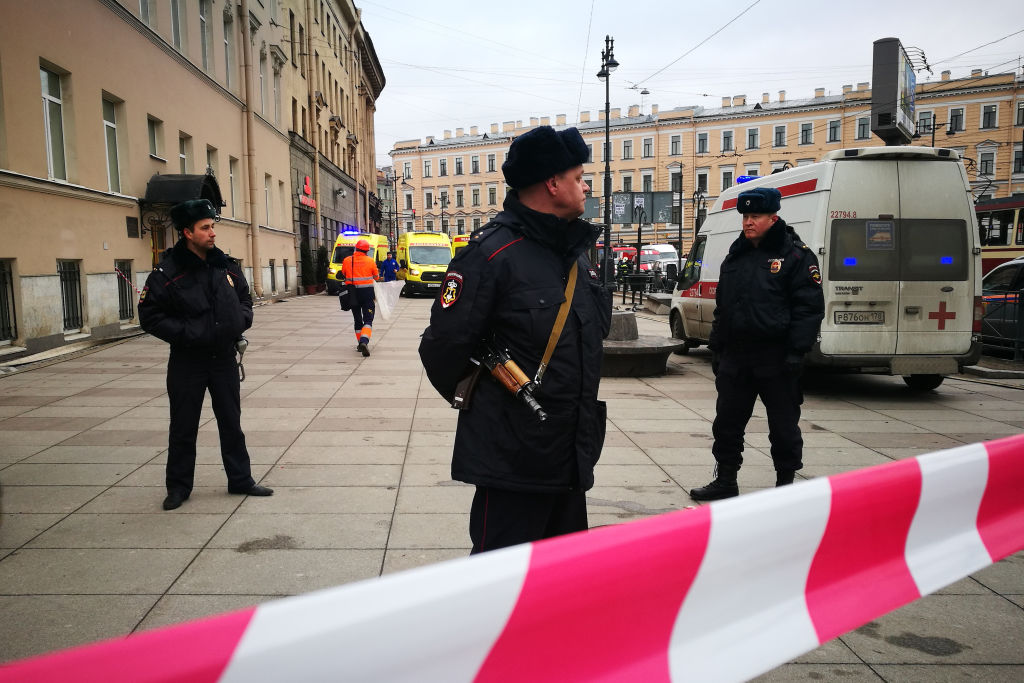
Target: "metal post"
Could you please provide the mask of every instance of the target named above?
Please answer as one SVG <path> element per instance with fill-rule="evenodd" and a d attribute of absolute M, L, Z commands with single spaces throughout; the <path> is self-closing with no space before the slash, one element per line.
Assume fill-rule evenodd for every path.
<path fill-rule="evenodd" d="M 602 60 L 601 69 L 597 75 L 599 79 L 604 79 L 606 86 L 604 155 L 605 171 L 603 190 L 604 200 L 604 253 L 602 259 L 602 277 L 604 286 L 609 289 L 612 282 L 611 237 L 611 205 L 610 148 L 610 73 L 619 65 L 613 55 L 614 40 L 606 34 L 606 46 L 601 56 Z"/>

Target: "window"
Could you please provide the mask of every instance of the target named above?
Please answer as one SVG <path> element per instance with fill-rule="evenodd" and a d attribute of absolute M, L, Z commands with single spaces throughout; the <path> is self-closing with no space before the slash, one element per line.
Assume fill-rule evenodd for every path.
<path fill-rule="evenodd" d="M 264 181 L 265 217 L 266 222 L 265 225 L 269 226 L 272 224 L 271 217 L 271 213 L 272 209 L 271 204 L 271 188 L 272 180 L 270 175 L 265 174 Z"/>
<path fill-rule="evenodd" d="M 0 341 L 12 341 L 17 337 L 15 304 L 13 288 L 13 260 L 0 259 Z"/>
<path fill-rule="evenodd" d="M 960 108 L 951 108 L 949 111 L 949 131 L 954 132 L 965 131 L 964 122 L 964 110 L 961 106 Z"/>
<path fill-rule="evenodd" d="M 747 138 L 746 149 L 759 149 L 759 128 L 751 128 L 747 130 Z"/>
<path fill-rule="evenodd" d="M 982 105 L 981 125 L 980 128 L 983 129 L 997 128 L 997 105 L 993 104 L 991 105 Z"/>
<path fill-rule="evenodd" d="M 306 60 L 302 56 L 302 51 L 305 45 L 305 33 L 304 28 L 300 23 L 299 28 L 299 41 L 298 41 L 300 53 L 300 58 L 298 62 L 300 70 L 300 75 L 305 79 L 306 73 Z"/>
<path fill-rule="evenodd" d="M 120 193 L 120 187 L 117 136 L 117 128 L 114 102 L 104 98 L 102 104 L 108 179 L 108 185 L 110 192 Z"/>
<path fill-rule="evenodd" d="M 131 283 L 132 275 L 132 260 L 115 260 L 114 266 L 117 277 L 119 309 L 119 321 L 126 321 L 131 320 L 134 316 L 134 304 L 135 298 Z"/>
<path fill-rule="evenodd" d="M 481 219 L 478 217 L 474 217 L 472 222 L 473 228 L 474 231 L 478 230 L 481 226 Z"/>
<path fill-rule="evenodd" d="M 212 32 L 209 23 L 209 19 L 211 12 L 211 0 L 199 0 L 199 11 L 201 54 L 202 64 L 203 70 L 209 72 L 212 68 L 212 61 L 211 57 L 212 47 Z"/>
<path fill-rule="evenodd" d="M 677 171 L 673 171 L 670 175 L 670 187 L 672 192 L 682 192 L 682 176 L 681 172 Z"/>
<path fill-rule="evenodd" d="M 431 161 L 425 160 L 423 163 L 423 178 L 427 178 L 431 177 Z"/>
<path fill-rule="evenodd" d="M 995 152 L 983 152 L 980 154 L 979 173 L 982 175 L 992 175 L 994 172 L 995 156 Z"/>
<path fill-rule="evenodd" d="M 927 134 L 932 132 L 932 126 L 934 122 L 933 112 L 927 111 L 923 111 L 918 113 L 917 132 L 923 134 Z"/>
<path fill-rule="evenodd" d="M 261 54 L 259 61 L 259 68 L 258 72 L 259 84 L 260 106 L 260 115 L 266 118 L 266 110 L 267 98 L 266 94 L 267 76 L 267 58 L 265 54 Z"/>
<path fill-rule="evenodd" d="M 471 173 L 476 174 L 480 172 L 479 163 L 479 156 L 471 156 Z"/>
<path fill-rule="evenodd" d="M 867 139 L 870 134 L 870 120 L 866 117 L 856 119 L 857 120 L 856 139 L 860 140 Z"/>
<path fill-rule="evenodd" d="M 802 123 L 800 131 L 800 144 L 813 144 L 813 125 L 810 123 Z"/>
<path fill-rule="evenodd" d="M 455 175 L 463 175 L 464 171 L 463 170 L 463 158 L 460 156 L 455 158 Z"/>
<path fill-rule="evenodd" d="M 269 259 L 268 263 L 270 278 L 270 290 L 273 294 L 277 292 L 276 275 L 276 264 L 275 259 Z"/>
<path fill-rule="evenodd" d="M 449 208 L 449 198 L 447 190 L 442 190 L 439 194 L 439 199 L 440 207 L 444 209 Z"/>
<path fill-rule="evenodd" d="M 760 175 L 760 164 L 748 164 L 744 170 L 744 174 L 748 176 L 754 176 L 756 177 Z"/>
<path fill-rule="evenodd" d="M 592 163 L 593 161 L 593 144 L 588 144 L 587 146 L 588 152 L 587 159 L 587 163 Z"/>
<path fill-rule="evenodd" d="M 218 174 L 217 149 L 207 145 L 206 154 L 206 161 L 207 169 L 215 175 Z"/>
<path fill-rule="evenodd" d="M 283 291 L 288 291 L 289 287 L 289 277 L 288 260 L 284 258 L 282 262 L 283 282 Z"/>
<path fill-rule="evenodd" d="M 49 177 L 53 179 L 67 180 L 64 140 L 62 86 L 60 75 L 41 67 L 42 101 L 47 146 L 46 144 L 48 171 Z"/>
<path fill-rule="evenodd" d="M 447 158 L 441 158 L 439 161 L 439 176 L 447 176 Z"/>
<path fill-rule="evenodd" d="M 628 175 L 624 175 L 622 178 L 622 192 L 632 192 L 632 176 Z"/>
<path fill-rule="evenodd" d="M 414 222 L 412 221 L 406 221 L 405 225 L 406 231 L 407 232 L 413 232 L 414 230 Z"/>
<path fill-rule="evenodd" d="M 147 126 L 149 149 L 149 154 L 154 157 L 161 158 L 163 144 L 162 139 L 162 122 L 152 117 L 147 117 Z"/>
<path fill-rule="evenodd" d="M 179 163 L 180 173 L 184 174 L 188 173 L 190 166 L 189 160 L 191 148 L 191 137 L 183 133 L 179 133 Z"/>
<path fill-rule="evenodd" d="M 728 130 L 726 131 L 722 131 L 721 139 L 722 151 L 723 152 L 733 151 L 733 130 Z"/>
<path fill-rule="evenodd" d="M 733 185 L 734 174 L 734 170 L 728 170 L 726 171 L 722 171 L 722 184 L 721 189 L 723 191 L 729 188 Z"/>
<path fill-rule="evenodd" d="M 155 16 L 151 6 L 152 0 L 140 0 L 140 19 L 148 26 L 153 26 L 153 20 Z"/>
<path fill-rule="evenodd" d="M 828 251 L 830 281 L 881 281 L 898 280 L 950 282 L 967 280 L 969 260 L 959 256 L 968 253 L 966 241 L 968 232 L 963 220 L 943 219 L 912 219 L 890 220 L 838 219 L 832 221 L 831 245 Z"/>
<path fill-rule="evenodd" d="M 653 192 L 653 177 L 647 173 L 642 176 L 642 186 L 643 192 Z"/>
<path fill-rule="evenodd" d="M 174 47 L 180 51 L 183 46 L 183 27 L 181 7 L 181 0 L 170 0 L 171 18 L 171 23 L 172 43 Z"/>
<path fill-rule="evenodd" d="M 433 230 L 434 225 L 434 221 L 432 219 L 428 219 L 426 220 L 425 221 L 425 225 L 426 229 L 428 232 Z"/>
<path fill-rule="evenodd" d="M 841 125 L 841 120 L 832 120 L 828 122 L 828 139 L 827 141 L 831 143 L 840 141 Z"/>
<path fill-rule="evenodd" d="M 1018 149 L 1014 151 L 1013 168 L 1013 173 L 1016 174 L 1024 173 L 1024 154 L 1022 154 L 1022 150 Z"/>
<path fill-rule="evenodd" d="M 231 212 L 231 216 L 237 216 L 236 209 L 236 178 L 238 178 L 238 159 L 229 156 L 229 197 Z"/>
<path fill-rule="evenodd" d="M 298 66 L 296 60 L 297 50 L 295 16 L 293 11 L 289 9 L 289 35 L 290 57 L 293 66 Z"/>
<path fill-rule="evenodd" d="M 487 154 L 487 172 L 495 172 L 496 168 L 496 158 L 495 154 Z"/>
<path fill-rule="evenodd" d="M 81 271 L 81 261 L 59 260 L 57 266 L 61 289 L 63 312 L 63 325 L 65 333 L 76 333 L 80 331 L 83 323 L 82 304 Z"/>
<path fill-rule="evenodd" d="M 460 208 L 464 206 L 464 190 L 460 189 L 456 189 L 456 207 Z"/>
<path fill-rule="evenodd" d="M 707 182 L 708 175 L 706 170 L 698 171 L 696 177 L 696 182 L 697 190 L 702 193 L 707 194 L 708 180 Z"/>
<path fill-rule="evenodd" d="M 229 90 L 233 84 L 233 72 L 235 63 L 234 54 L 234 35 L 232 29 L 232 15 L 229 13 L 223 15 L 223 40 L 225 71 L 225 85 Z M 302 40 L 302 30 L 300 26 L 300 45 Z"/>
<path fill-rule="evenodd" d="M 403 179 L 409 179 L 412 177 L 411 170 L 411 162 L 403 162 Z"/>
<path fill-rule="evenodd" d="M 404 210 L 409 211 L 413 209 L 413 197 L 412 193 L 404 193 Z"/>
<path fill-rule="evenodd" d="M 670 155 L 681 155 L 681 135 L 672 135 L 670 138 Z"/>
<path fill-rule="evenodd" d="M 1020 101 L 1017 105 L 1016 116 L 1015 121 L 1015 125 L 1024 125 L 1024 101 Z"/>
<path fill-rule="evenodd" d="M 652 158 L 654 154 L 653 149 L 653 138 L 643 138 L 643 158 Z"/>
<path fill-rule="evenodd" d="M 708 152 L 708 133 L 698 133 L 697 138 L 697 152 L 702 154 Z"/>
<path fill-rule="evenodd" d="M 632 149 L 633 141 L 631 140 L 623 140 L 622 145 L 622 160 L 628 160 L 633 158 L 633 153 Z"/>
<path fill-rule="evenodd" d="M 273 77 L 273 92 L 272 97 L 274 105 L 274 123 L 279 126 L 281 121 L 281 99 L 280 95 L 281 89 L 281 78 L 280 71 L 276 70 L 275 69 Z"/>
<path fill-rule="evenodd" d="M 798 159 L 796 166 L 804 166 L 809 165 L 815 163 L 815 159 L 811 158 L 806 158 L 802 159 Z"/>
<path fill-rule="evenodd" d="M 429 191 L 425 193 L 425 200 L 424 205 L 426 210 L 432 209 L 434 204 L 433 193 Z"/>
<path fill-rule="evenodd" d="M 461 235 L 465 233 L 465 219 L 460 217 L 456 221 L 457 234 Z"/>
<path fill-rule="evenodd" d="M 496 187 L 488 187 L 488 205 L 496 205 Z"/>
<path fill-rule="evenodd" d="M 473 188 L 471 191 L 471 195 L 472 199 L 471 200 L 472 206 L 480 206 L 480 188 Z"/>
<path fill-rule="evenodd" d="M 786 125 L 778 125 L 774 127 L 774 134 L 773 147 L 782 147 L 786 146 Z"/>

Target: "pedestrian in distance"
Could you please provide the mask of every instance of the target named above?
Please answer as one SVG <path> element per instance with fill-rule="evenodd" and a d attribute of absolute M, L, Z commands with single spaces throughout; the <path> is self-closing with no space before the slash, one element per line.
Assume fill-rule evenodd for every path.
<path fill-rule="evenodd" d="M 204 396 L 209 391 L 218 428 L 222 460 L 228 480 L 228 493 L 257 496 L 271 496 L 272 489 L 256 484 L 251 475 L 250 460 L 241 426 L 240 380 L 236 359 L 236 345 L 253 321 L 252 301 L 249 288 L 238 262 L 216 247 L 214 224 L 220 218 L 209 199 L 183 201 L 171 209 L 170 216 L 181 237 L 174 246 L 163 253 L 160 263 L 150 274 L 140 297 L 138 310 L 142 329 L 171 345 L 167 373 L 167 391 L 170 407 L 169 439 L 164 510 L 174 510 L 190 497 L 194 481 L 197 436 Z"/>
<path fill-rule="evenodd" d="M 602 448 L 606 426 L 606 405 L 598 399 L 603 340 L 611 321 L 611 298 L 587 257 L 600 231 L 582 219 L 587 188 L 582 166 L 590 154 L 576 127 L 561 131 L 542 125 L 514 139 L 501 170 L 510 189 L 500 214 L 475 233 L 450 263 L 418 350 L 429 380 L 442 396 L 461 407 L 453 451 L 452 478 L 476 486 L 469 526 L 473 554 L 588 529 L 585 493 L 594 485 L 594 469 Z M 493 378 L 501 374 L 487 359 L 506 354 L 528 387 L 518 393 Z M 486 364 L 491 373 L 480 371 L 473 359 Z M 523 397 L 523 391 L 535 399 L 533 408 Z M 475 387 L 469 397 L 461 392 L 466 385 Z"/>
<path fill-rule="evenodd" d="M 386 282 L 397 281 L 397 273 L 399 269 L 399 265 L 395 259 L 393 252 L 389 251 L 387 254 L 387 258 L 382 262 L 379 271 L 379 278 Z"/>
<path fill-rule="evenodd" d="M 824 301 L 817 257 L 777 213 L 781 207 L 781 193 L 775 188 L 755 188 L 738 194 L 737 209 L 742 215 L 742 232 L 731 245 L 723 262 L 716 295 L 716 308 L 709 342 L 718 393 L 713 431 L 713 454 L 716 461 L 715 478 L 708 485 L 691 490 L 690 497 L 697 501 L 708 501 L 738 496 L 737 474 L 742 465 L 743 435 L 758 396 L 766 408 L 773 464 L 776 471 L 776 487 L 791 484 L 802 465 L 802 438 L 798 423 L 803 399 L 800 382 L 804 358 L 815 342 L 824 313 Z"/>
<path fill-rule="evenodd" d="M 369 347 L 375 310 L 375 303 L 373 283 L 379 278 L 379 271 L 376 263 L 369 255 L 372 248 L 367 240 L 361 239 L 357 242 L 354 253 L 343 260 L 342 271 L 346 286 L 354 287 L 355 296 L 351 306 L 358 351 L 365 357 L 370 357 Z"/>

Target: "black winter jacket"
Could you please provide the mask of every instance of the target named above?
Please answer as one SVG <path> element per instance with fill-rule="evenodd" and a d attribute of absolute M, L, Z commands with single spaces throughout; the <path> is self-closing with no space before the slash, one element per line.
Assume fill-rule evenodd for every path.
<path fill-rule="evenodd" d="M 563 300 L 570 267 L 579 269 L 569 316 L 535 397 L 550 417 L 541 423 L 528 408 L 485 372 L 477 384 L 470 408 L 460 412 L 452 463 L 452 478 L 473 484 L 520 491 L 588 490 L 594 484 L 593 471 L 603 445 L 606 417 L 605 403 L 597 400 L 602 354 L 602 341 L 610 329 L 611 297 L 602 287 L 584 252 L 594 244 L 598 229 L 581 219 L 568 222 L 523 206 L 511 190 L 498 217 L 476 232 L 451 263 L 418 350 L 430 381 L 443 397 L 451 401 L 457 382 L 471 370 L 470 357 L 486 337 L 503 347 L 528 376 L 533 379 Z"/>
<path fill-rule="evenodd" d="M 181 239 L 174 246 L 163 253 L 160 263 L 149 275 L 139 303 L 140 324 L 144 330 L 170 344 L 172 351 L 217 355 L 230 352 L 233 359 L 235 341 L 251 326 L 253 318 L 252 301 L 248 285 L 237 262 L 216 248 L 212 248 L 204 261 L 187 248 L 185 240 Z"/>
<path fill-rule="evenodd" d="M 817 258 L 781 218 L 766 232 L 757 248 L 742 234 L 733 242 L 721 266 L 720 278 L 717 286 L 715 315 L 708 346 L 714 351 L 745 348 L 779 352 L 771 355 L 802 355 L 809 351 L 816 340 L 819 327 L 824 315 L 824 302 Z"/>

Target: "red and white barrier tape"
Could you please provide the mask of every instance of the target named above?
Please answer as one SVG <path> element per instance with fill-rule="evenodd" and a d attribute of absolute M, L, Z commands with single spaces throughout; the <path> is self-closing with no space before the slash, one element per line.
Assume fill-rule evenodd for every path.
<path fill-rule="evenodd" d="M 1024 547 L 1024 438 L 1024 434 L 751 494 L 701 507 L 457 560 L 270 603 L 234 613 L 14 663 L 0 669 L 0 681 L 245 682 L 275 680 L 469 681 L 474 680 L 741 680 L 756 676 L 898 607 L 956 581 Z"/>
<path fill-rule="evenodd" d="M 119 269 L 116 266 L 114 269 L 116 273 L 130 285 L 137 294 L 141 294 L 140 290 L 136 287 L 134 283 Z"/>

